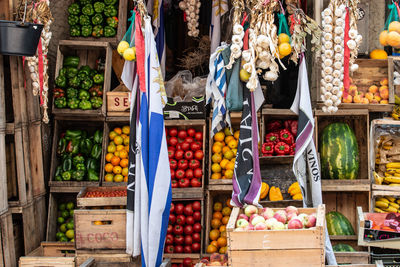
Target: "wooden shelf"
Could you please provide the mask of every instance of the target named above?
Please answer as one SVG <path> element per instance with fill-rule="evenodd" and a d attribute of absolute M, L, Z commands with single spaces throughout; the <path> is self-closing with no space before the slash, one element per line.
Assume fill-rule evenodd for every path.
<path fill-rule="evenodd" d="M 200 199 L 204 198 L 204 194 L 203 189 L 202 187 L 198 187 L 196 188 L 172 188 L 172 198 L 175 199 Z"/>
<path fill-rule="evenodd" d="M 358 240 L 358 239 L 357 235 L 329 235 L 330 240 Z"/>
<path fill-rule="evenodd" d="M 230 184 L 212 184 L 208 185 L 208 188 L 206 188 L 210 191 L 231 191 L 233 190 L 233 186 L 232 183 Z"/>
<path fill-rule="evenodd" d="M 79 193 L 83 187 L 70 187 L 58 186 L 56 187 L 50 187 L 50 192 L 53 193 Z"/>
<path fill-rule="evenodd" d="M 353 191 L 362 192 L 369 192 L 371 188 L 369 179 L 346 180 L 324 180 L 324 179 L 320 182 L 322 182 L 322 191 L 327 192 L 333 192 L 348 191 L 355 192 Z"/>
<path fill-rule="evenodd" d="M 219 186 L 228 186 L 232 189 L 233 188 L 232 183 L 232 179 L 209 179 L 209 184 L 208 186 L 209 190 L 219 190 L 217 189 L 213 189 L 216 188 L 222 188 Z"/>
<path fill-rule="evenodd" d="M 165 126 L 182 126 L 199 125 L 204 125 L 206 124 L 206 120 L 164 120 Z"/>
<path fill-rule="evenodd" d="M 380 190 L 394 192 L 400 192 L 400 186 L 396 186 L 382 185 L 372 184 L 372 190 Z"/>
<path fill-rule="evenodd" d="M 289 109 L 281 109 L 269 108 L 265 108 L 261 110 L 262 115 L 267 115 L 284 116 L 299 116 L 291 110 Z"/>
<path fill-rule="evenodd" d="M 371 112 L 391 112 L 393 109 L 394 104 L 366 104 L 348 103 L 343 103 L 338 106 L 339 110 L 342 109 L 366 109 Z M 323 103 L 319 103 L 317 104 L 318 108 L 323 108 L 321 107 L 325 105 Z"/>
<path fill-rule="evenodd" d="M 294 156 L 292 155 L 289 155 L 285 156 L 272 156 L 260 157 L 259 159 L 260 165 L 269 165 L 274 164 L 272 165 L 281 164 L 293 164 Z"/>

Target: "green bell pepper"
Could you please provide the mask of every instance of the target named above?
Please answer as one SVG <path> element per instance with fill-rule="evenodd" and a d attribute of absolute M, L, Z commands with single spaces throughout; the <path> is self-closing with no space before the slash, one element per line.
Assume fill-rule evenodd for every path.
<path fill-rule="evenodd" d="M 101 96 L 103 95 L 102 86 L 103 85 L 96 85 L 92 87 L 89 90 L 90 95 L 93 96 Z"/>
<path fill-rule="evenodd" d="M 75 3 L 72 3 L 68 8 L 68 13 L 72 15 L 78 15 L 80 13 L 80 9 L 79 4 Z"/>
<path fill-rule="evenodd" d="M 107 5 L 104 9 L 104 15 L 107 17 L 113 17 L 118 15 L 118 12 L 116 8 L 114 7 L 116 6 L 111 5 Z"/>
<path fill-rule="evenodd" d="M 68 99 L 73 98 L 77 98 L 78 96 L 78 90 L 74 88 L 71 87 L 66 90 L 67 97 Z"/>
<path fill-rule="evenodd" d="M 113 5 L 118 1 L 116 0 L 104 0 L 104 3 L 107 5 Z"/>
<path fill-rule="evenodd" d="M 79 69 L 78 74 L 78 78 L 79 76 L 80 80 L 84 80 L 85 78 L 90 76 L 90 66 L 88 71 L 86 68 L 82 68 L 84 67 L 89 67 L 87 66 L 83 66 Z"/>
<path fill-rule="evenodd" d="M 79 37 L 81 35 L 80 28 L 78 25 L 74 25 L 70 27 L 70 36 L 75 37 Z"/>
<path fill-rule="evenodd" d="M 90 100 L 92 104 L 93 109 L 97 109 L 101 107 L 103 104 L 103 99 L 100 97 L 92 97 Z"/>
<path fill-rule="evenodd" d="M 104 29 L 104 36 L 107 37 L 112 37 L 116 35 L 116 29 L 110 26 L 105 26 Z"/>
<path fill-rule="evenodd" d="M 83 135 L 84 137 L 84 132 L 81 130 L 66 130 L 65 135 L 66 140 L 69 140 L 82 138 Z"/>
<path fill-rule="evenodd" d="M 79 99 L 82 100 L 89 100 L 90 96 L 89 92 L 85 90 L 81 89 L 80 88 L 79 95 Z"/>
<path fill-rule="evenodd" d="M 83 26 L 88 25 L 90 25 L 91 21 L 90 22 L 90 17 L 87 15 L 80 15 L 80 16 L 79 20 L 81 25 Z"/>
<path fill-rule="evenodd" d="M 78 163 L 76 166 L 76 170 L 82 171 L 86 171 L 86 167 L 84 163 Z"/>
<path fill-rule="evenodd" d="M 77 76 L 78 72 L 79 71 L 75 68 L 73 67 L 69 67 L 67 68 L 67 72 L 66 76 L 68 79 L 72 79 L 73 77 Z"/>
<path fill-rule="evenodd" d="M 79 87 L 81 81 L 80 80 L 78 76 L 76 76 L 74 77 L 68 80 L 70 81 L 68 82 L 69 86 L 76 88 Z"/>
<path fill-rule="evenodd" d="M 70 171 L 72 168 L 72 158 L 70 156 L 66 156 L 63 160 L 62 163 L 62 167 L 63 171 Z"/>
<path fill-rule="evenodd" d="M 81 5 L 83 6 L 87 4 L 91 4 L 92 2 L 92 0 L 79 0 Z"/>
<path fill-rule="evenodd" d="M 88 180 L 91 181 L 99 181 L 99 177 L 97 172 L 95 170 L 91 169 L 89 169 L 88 172 Z"/>
<path fill-rule="evenodd" d="M 56 108 L 65 108 L 67 105 L 67 101 L 65 97 L 60 97 L 58 99 L 57 97 L 54 101 L 54 104 Z"/>
<path fill-rule="evenodd" d="M 66 149 L 67 141 L 65 138 L 60 138 L 59 142 L 58 140 L 57 150 L 57 154 L 61 156 L 62 155 L 64 154 Z"/>
<path fill-rule="evenodd" d="M 77 56 L 68 56 L 64 58 L 63 62 L 63 66 L 66 67 L 70 67 L 77 68 L 79 64 L 80 60 L 81 59 Z M 67 71 L 68 73 L 68 70 Z"/>
<path fill-rule="evenodd" d="M 77 155 L 73 157 L 72 162 L 75 167 L 77 166 L 77 164 L 81 163 L 85 163 L 85 158 L 81 155 Z"/>
<path fill-rule="evenodd" d="M 88 65 L 84 65 L 80 67 L 79 71 L 81 71 L 87 73 L 87 75 L 89 75 L 91 70 L 91 69 Z"/>
<path fill-rule="evenodd" d="M 93 78 L 94 83 L 97 84 L 103 84 L 104 82 L 104 75 L 102 74 L 96 74 Z"/>
<path fill-rule="evenodd" d="M 98 13 L 97 13 L 90 19 L 92 20 L 92 24 L 95 25 L 99 25 L 103 23 L 103 18 L 102 14 Z"/>
<path fill-rule="evenodd" d="M 108 17 L 106 21 L 109 27 L 110 26 L 114 28 L 117 28 L 118 26 L 118 18 L 116 17 Z"/>
<path fill-rule="evenodd" d="M 83 6 L 82 11 L 83 14 L 88 16 L 92 16 L 94 13 L 94 9 L 92 4 L 87 4 Z"/>
<path fill-rule="evenodd" d="M 101 145 L 103 140 L 103 132 L 100 130 L 96 130 L 96 131 L 93 136 L 94 142 L 94 143 L 99 144 Z"/>
<path fill-rule="evenodd" d="M 91 139 L 87 138 L 85 138 L 81 140 L 80 147 L 80 152 L 86 155 L 90 155 L 92 147 L 93 147 L 93 143 Z"/>
<path fill-rule="evenodd" d="M 92 105 L 90 101 L 86 100 L 81 100 L 79 104 L 79 108 L 83 110 L 88 110 L 92 109 Z"/>
<path fill-rule="evenodd" d="M 79 17 L 76 15 L 69 15 L 68 18 L 68 23 L 70 26 L 77 25 L 79 22 Z"/>
<path fill-rule="evenodd" d="M 91 35 L 92 31 L 92 26 L 90 25 L 85 25 L 83 26 L 82 27 L 81 32 L 83 37 L 89 37 Z"/>
<path fill-rule="evenodd" d="M 99 169 L 99 162 L 97 160 L 90 158 L 86 161 L 86 169 L 89 170 L 93 170 L 98 171 Z"/>
<path fill-rule="evenodd" d="M 101 147 L 101 145 L 97 144 L 95 144 L 92 149 L 91 153 L 91 157 L 98 160 L 100 158 L 102 150 Z"/>
<path fill-rule="evenodd" d="M 61 176 L 63 181 L 70 181 L 72 176 L 72 175 L 71 171 L 64 171 Z"/>
<path fill-rule="evenodd" d="M 101 25 L 97 25 L 93 27 L 92 37 L 93 36 L 94 37 L 100 38 L 99 37 L 103 36 L 103 27 Z"/>
<path fill-rule="evenodd" d="M 90 72 L 90 76 L 93 80 L 93 78 L 97 73 L 98 72 L 94 69 L 91 69 Z"/>
<path fill-rule="evenodd" d="M 81 81 L 80 86 L 81 88 L 85 90 L 89 90 L 92 87 L 93 83 L 92 79 L 90 77 L 86 77 L 85 79 Z"/>
<path fill-rule="evenodd" d="M 72 172 L 72 174 L 71 178 L 74 180 L 78 181 L 82 181 L 84 180 L 85 172 L 86 171 L 76 170 Z"/>
<path fill-rule="evenodd" d="M 100 13 L 104 11 L 105 6 L 104 2 L 95 2 L 94 5 L 94 9 L 96 13 Z"/>
<path fill-rule="evenodd" d="M 67 74 L 67 68 L 63 67 L 64 68 L 61 68 L 59 72 L 59 76 L 66 76 Z"/>
<path fill-rule="evenodd" d="M 72 98 L 68 100 L 67 106 L 71 109 L 77 109 L 79 105 L 79 100 L 75 98 Z"/>
<path fill-rule="evenodd" d="M 62 174 L 63 170 L 63 169 L 62 165 L 60 165 L 58 166 L 57 167 L 55 172 L 55 176 L 60 176 Z"/>
<path fill-rule="evenodd" d="M 55 176 L 54 180 L 57 181 L 62 181 L 62 176 L 60 175 L 56 175 L 58 176 Z"/>
<path fill-rule="evenodd" d="M 55 82 L 56 86 L 61 88 L 65 88 L 67 85 L 67 78 L 64 76 L 60 76 L 60 75 L 56 78 Z"/>

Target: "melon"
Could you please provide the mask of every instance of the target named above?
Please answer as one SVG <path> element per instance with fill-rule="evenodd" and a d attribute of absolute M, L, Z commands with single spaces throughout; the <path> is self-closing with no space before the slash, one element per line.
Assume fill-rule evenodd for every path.
<path fill-rule="evenodd" d="M 350 180 L 358 178 L 359 164 L 359 153 L 357 140 L 353 130 L 347 123 L 332 123 L 323 130 L 320 141 L 320 149 L 321 169 L 322 179 L 333 179 Z"/>
<path fill-rule="evenodd" d="M 333 211 L 326 214 L 326 223 L 329 235 L 355 235 L 354 229 L 348 219 L 342 214 L 338 212 L 334 211 Z"/>
<path fill-rule="evenodd" d="M 355 252 L 356 250 L 351 246 L 347 244 L 337 244 L 333 246 L 333 251 L 336 252 Z"/>

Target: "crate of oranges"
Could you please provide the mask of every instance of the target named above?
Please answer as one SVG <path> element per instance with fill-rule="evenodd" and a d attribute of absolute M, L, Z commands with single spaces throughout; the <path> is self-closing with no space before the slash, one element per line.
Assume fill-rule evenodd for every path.
<path fill-rule="evenodd" d="M 108 141 L 106 149 L 105 164 L 105 172 L 103 184 L 108 185 L 113 185 L 113 183 L 119 183 L 128 181 L 128 169 L 129 161 L 128 157 L 129 153 L 129 141 L 130 125 L 107 125 L 106 123 L 106 127 Z"/>
<path fill-rule="evenodd" d="M 231 191 L 210 191 L 207 197 L 206 227 L 206 254 L 217 253 L 223 254 L 227 253 L 227 236 L 226 229 L 232 209 L 230 202 L 231 198 Z"/>

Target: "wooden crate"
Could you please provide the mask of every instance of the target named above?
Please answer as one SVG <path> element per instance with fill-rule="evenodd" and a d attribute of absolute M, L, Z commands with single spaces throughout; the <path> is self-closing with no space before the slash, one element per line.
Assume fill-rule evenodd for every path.
<path fill-rule="evenodd" d="M 56 120 L 54 124 L 54 128 L 52 148 L 52 153 L 51 158 L 52 158 L 50 170 L 50 177 L 49 186 L 54 187 L 77 187 L 81 188 L 87 186 L 98 186 L 100 183 L 103 166 L 104 156 L 102 153 L 100 160 L 99 180 L 98 182 L 86 181 L 55 181 L 55 175 L 56 169 L 61 162 L 57 154 L 57 150 L 58 142 L 62 133 L 69 129 L 77 130 L 80 129 L 87 131 L 89 137 L 91 135 L 97 130 L 103 130 L 104 124 L 102 121 L 83 121 L 61 120 Z M 102 147 L 104 147 L 105 141 L 105 136 L 103 131 L 103 142 Z"/>
<path fill-rule="evenodd" d="M 186 130 L 189 128 L 193 128 L 197 131 L 201 131 L 203 134 L 202 146 L 202 150 L 204 154 L 204 157 L 201 163 L 201 167 L 203 174 L 201 181 L 203 186 L 194 188 L 193 187 L 185 188 L 172 188 L 172 197 L 175 199 L 185 199 L 204 198 L 204 193 L 203 195 L 206 173 L 206 168 L 205 170 L 206 162 L 206 142 L 207 138 L 206 121 L 204 120 L 165 120 L 165 126 L 167 129 L 171 127 L 175 127 L 179 130 Z"/>
<path fill-rule="evenodd" d="M 369 252 L 359 251 L 355 252 L 335 252 L 335 255 L 337 263 L 342 265 L 343 264 L 368 264 L 369 262 L 369 256 L 370 256 Z"/>
<path fill-rule="evenodd" d="M 0 91 L 0 152 L 0 169 L 4 170 L 0 174 L 0 215 L 7 212 L 8 208 L 7 189 L 7 167 L 6 163 L 7 157 L 5 136 L 6 138 L 6 122 L 5 99 L 4 78 L 3 57 L 0 54 L 0 88 L 3 88 Z"/>
<path fill-rule="evenodd" d="M 19 267 L 34 267 L 38 266 L 55 267 L 75 267 L 75 249 L 73 243 L 64 243 L 60 244 L 57 242 L 42 242 L 40 246 L 26 256 L 19 258 Z"/>
<path fill-rule="evenodd" d="M 127 197 L 95 197 L 87 198 L 89 197 L 84 197 L 87 192 L 99 191 L 104 192 L 111 192 L 115 190 L 125 190 L 126 192 L 126 187 L 86 187 L 82 189 L 81 190 L 77 196 L 77 207 L 81 208 L 86 207 L 93 207 L 116 206 L 126 206 L 127 202 Z"/>
<path fill-rule="evenodd" d="M 126 249 L 126 209 L 102 209 L 104 210 L 96 209 L 92 210 L 82 209 L 80 210 L 75 210 L 74 214 L 75 230 L 75 239 L 76 249 Z M 98 225 L 94 223 L 97 221 L 107 222 L 109 224 Z"/>
<path fill-rule="evenodd" d="M 124 85 L 120 85 L 112 91 L 108 92 L 107 93 L 107 116 L 122 116 L 129 117 L 130 113 L 130 103 L 131 95 L 130 91 L 125 91 L 127 90 L 125 86 Z"/>
<path fill-rule="evenodd" d="M 228 252 L 230 265 L 235 266 L 303 266 L 324 266 L 325 256 L 324 244 L 325 236 L 325 207 L 321 205 L 317 208 L 311 208 L 299 209 L 299 212 L 308 214 L 317 213 L 317 218 L 316 227 L 312 229 L 303 229 L 276 231 L 272 230 L 260 231 L 234 231 L 237 219 L 242 209 L 234 207 L 229 220 L 227 228 L 228 240 Z"/>
<path fill-rule="evenodd" d="M 315 144 L 318 152 L 319 142 L 317 138 L 321 137 L 325 127 L 334 122 L 342 122 L 347 123 L 354 132 L 358 143 L 359 155 L 359 171 L 357 179 L 353 180 L 329 180 L 322 177 L 322 191 L 334 191 L 338 192 L 343 191 L 351 191 L 349 192 L 360 191 L 366 192 L 370 191 L 370 175 L 368 166 L 369 158 L 369 114 L 367 109 L 348 109 L 340 110 L 340 108 L 336 114 L 328 114 L 321 111 L 323 110 L 315 110 L 315 137 L 316 139 Z"/>
<path fill-rule="evenodd" d="M 105 65 L 103 91 L 103 104 L 101 108 L 93 110 L 69 109 L 70 108 L 59 109 L 54 106 L 54 97 L 52 100 L 52 113 L 58 117 L 77 117 L 81 116 L 104 117 L 106 116 L 106 93 L 110 90 L 111 82 L 111 73 L 112 51 L 110 44 L 108 42 L 92 41 L 61 40 L 58 45 L 56 66 L 55 73 L 55 79 L 58 75 L 60 70 L 63 66 L 63 62 L 64 56 L 80 56 L 80 61 L 79 66 L 87 65 L 94 69 L 96 62 L 99 56 L 105 57 Z"/>
<path fill-rule="evenodd" d="M 82 264 L 90 258 L 94 258 L 95 266 L 114 267 L 137 267 L 141 266 L 140 263 L 140 257 L 136 258 L 132 258 L 132 256 L 126 253 L 125 250 L 76 250 L 76 262 L 77 266 L 82 266 Z"/>
<path fill-rule="evenodd" d="M 117 47 L 118 43 L 122 40 L 127 29 L 128 11 L 129 9 L 128 4 L 128 0 L 119 0 L 118 9 L 118 23 L 117 34 L 113 37 L 102 37 L 98 38 L 94 37 L 71 37 L 70 35 L 69 39 L 90 42 L 88 41 L 106 42 L 110 42 L 110 43 L 113 47 Z M 75 2 L 79 2 L 77 1 L 72 1 Z M 69 36 L 69 31 L 68 34 Z"/>
<path fill-rule="evenodd" d="M 389 56 L 388 59 L 388 77 L 389 89 L 392 94 L 388 94 L 393 97 L 392 101 L 389 103 L 395 103 L 394 95 L 400 95 L 400 85 L 394 85 L 394 71 L 396 71 L 400 72 L 400 69 L 394 65 L 398 65 L 399 63 L 399 57 L 395 56 Z"/>
<path fill-rule="evenodd" d="M 7 266 L 13 267 L 17 266 L 16 257 L 15 244 L 13 227 L 13 223 L 12 216 L 11 212 L 8 212 L 0 216 L 0 227 L 1 231 L 0 238 L 0 266 Z"/>

